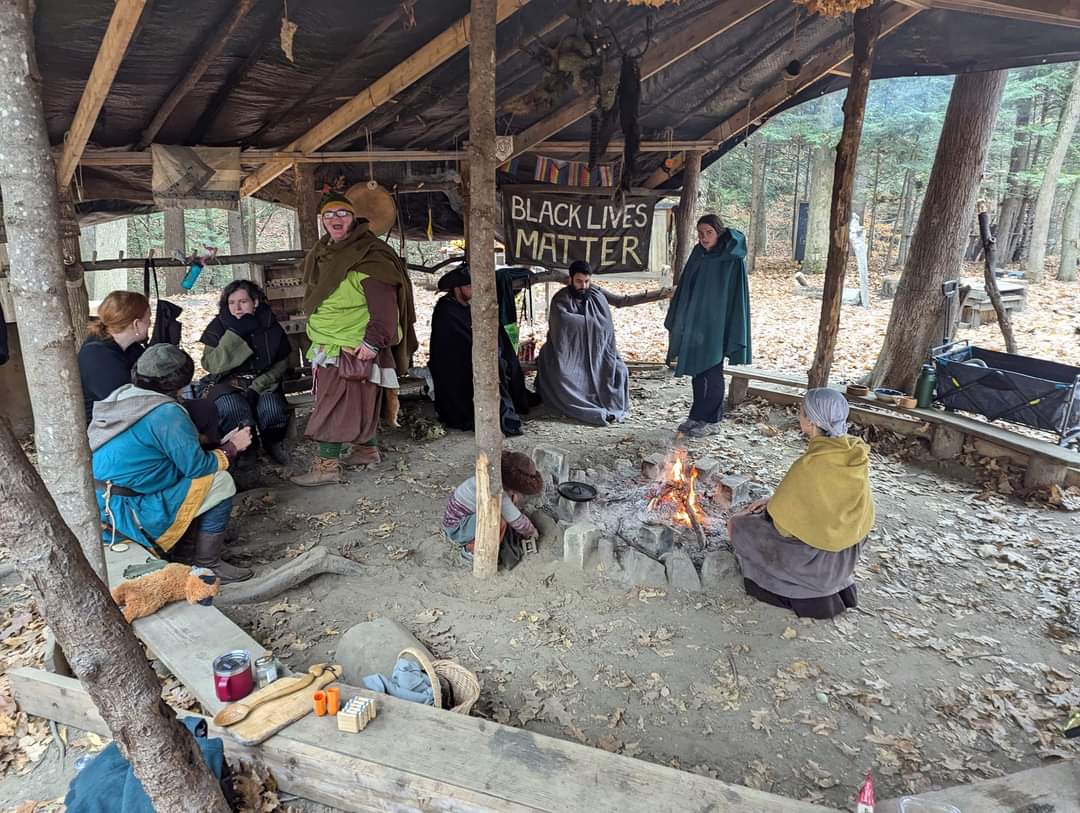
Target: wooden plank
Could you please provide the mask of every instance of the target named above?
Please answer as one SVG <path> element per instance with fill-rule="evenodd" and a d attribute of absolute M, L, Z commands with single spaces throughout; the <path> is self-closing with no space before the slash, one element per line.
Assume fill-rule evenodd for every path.
<path fill-rule="evenodd" d="M 962 811 L 976 813 L 1070 813 L 1080 810 L 1080 760 L 1067 760 L 1059 763 L 1010 774 L 1003 777 L 921 794 L 913 797 L 928 804 L 952 805 Z M 901 809 L 898 798 L 879 803 L 878 813 L 899 813 Z"/>
<path fill-rule="evenodd" d="M 255 4 L 255 0 L 235 0 L 227 18 L 213 27 L 212 31 L 202 42 L 206 47 L 200 47 L 198 60 L 183 72 L 181 80 L 175 85 L 160 106 L 142 134 L 136 148 L 140 150 L 145 149 L 154 139 L 181 101 L 198 83 L 209 67 L 220 55 L 229 41 L 248 13 Z"/>
<path fill-rule="evenodd" d="M 294 151 L 248 150 L 241 152 L 240 165 L 257 167 L 269 163 L 286 162 L 290 164 L 361 163 L 434 162 L 459 161 L 467 160 L 467 153 L 462 150 L 403 150 L 382 149 L 367 151 L 338 151 L 316 152 L 306 154 Z M 100 149 L 85 151 L 79 160 L 82 166 L 152 166 L 152 153 L 148 151 L 129 151 Z M 432 188 L 430 183 L 424 188 Z"/>
<path fill-rule="evenodd" d="M 215 713 L 226 705 L 215 696 L 212 662 L 217 656 L 233 650 L 247 650 L 257 657 L 266 649 L 215 608 L 174 601 L 154 614 L 137 620 L 132 625 L 136 634 L 168 669 L 177 676 L 208 711 Z M 105 548 L 110 589 L 123 580 L 123 570 L 127 565 L 144 563 L 149 556 L 148 551 L 133 543 L 126 552 L 117 553 Z"/>
<path fill-rule="evenodd" d="M 881 412 L 865 407 L 853 404 L 850 408 L 851 421 L 861 424 L 877 426 L 905 435 L 929 436 L 931 432 L 930 424 L 913 418 Z M 803 394 L 776 389 L 771 386 L 759 386 L 747 387 L 747 395 L 751 397 L 762 397 L 772 403 L 787 405 L 800 405 L 803 399 Z"/>
<path fill-rule="evenodd" d="M 117 0 L 74 117 L 67 133 L 61 154 L 57 161 L 57 181 L 60 188 L 65 188 L 70 182 L 84 150 L 127 48 L 133 36 L 146 4 L 146 0 Z"/>
<path fill-rule="evenodd" d="M 390 71 L 375 81 L 286 147 L 287 150 L 307 153 L 315 151 L 466 47 L 469 41 L 469 15 L 466 16 L 409 56 Z M 251 195 L 289 168 L 291 162 L 275 162 L 264 165 L 246 178 L 241 186 L 241 195 Z M 499 23 L 527 4 L 531 0 L 497 0 L 496 19 Z"/>
<path fill-rule="evenodd" d="M 696 17 L 684 27 L 664 40 L 653 44 L 645 53 L 641 63 L 641 77 L 643 81 L 714 39 L 771 4 L 775 0 L 728 0 L 714 6 Z M 579 96 L 514 137 L 514 156 L 524 153 L 589 114 L 595 108 L 595 100 L 591 97 Z"/>
<path fill-rule="evenodd" d="M 1041 23 L 1080 27 L 1080 0 L 898 0 L 903 4 L 922 9 L 937 9 L 984 14 Z"/>
<path fill-rule="evenodd" d="M 850 60 L 854 42 L 854 34 L 848 34 L 835 41 L 832 45 L 808 61 L 797 79 L 792 81 L 779 77 L 776 83 L 753 98 L 748 107 L 744 107 L 704 135 L 703 140 L 711 142 L 713 148 L 722 144 L 781 106 L 787 101 Z M 894 4 L 883 10 L 879 39 L 887 36 L 919 13 L 920 9 Z M 665 182 L 683 169 L 683 160 L 681 156 L 675 156 L 670 167 L 657 169 L 645 184 L 649 187 L 655 187 Z"/>
<path fill-rule="evenodd" d="M 342 699 L 356 695 L 377 698 L 378 716 L 361 735 L 339 732 L 333 720 L 309 715 L 257 747 L 246 748 L 225 735 L 223 739 L 227 759 L 262 763 L 271 770 L 283 791 L 348 811 L 422 810 L 566 813 L 570 810 L 590 810 L 599 813 L 672 813 L 691 810 L 718 813 L 824 813 L 830 809 L 723 782 L 534 733 L 343 686 Z M 78 681 L 22 667 L 8 673 L 20 710 L 107 736 L 108 731 Z"/>

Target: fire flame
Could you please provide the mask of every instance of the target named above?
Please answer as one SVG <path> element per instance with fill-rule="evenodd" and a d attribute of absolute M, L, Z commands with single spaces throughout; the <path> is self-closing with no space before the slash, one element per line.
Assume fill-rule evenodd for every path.
<path fill-rule="evenodd" d="M 696 489 L 698 470 L 685 459 L 686 454 L 683 450 L 674 457 L 665 469 L 658 481 L 660 492 L 648 502 L 648 511 L 657 511 L 666 506 L 672 508 L 672 521 L 685 527 L 693 527 L 695 518 L 699 524 L 703 524 L 705 516 L 699 504 Z"/>

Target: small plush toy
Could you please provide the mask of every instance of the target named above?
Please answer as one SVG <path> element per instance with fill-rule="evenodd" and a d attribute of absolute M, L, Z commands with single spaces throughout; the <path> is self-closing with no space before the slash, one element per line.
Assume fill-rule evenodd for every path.
<path fill-rule="evenodd" d="M 112 596 L 128 622 L 152 614 L 166 604 L 185 599 L 190 603 L 212 604 L 212 598 L 218 594 L 220 586 L 219 580 L 212 570 L 173 563 L 158 570 L 117 585 L 112 591 Z"/>

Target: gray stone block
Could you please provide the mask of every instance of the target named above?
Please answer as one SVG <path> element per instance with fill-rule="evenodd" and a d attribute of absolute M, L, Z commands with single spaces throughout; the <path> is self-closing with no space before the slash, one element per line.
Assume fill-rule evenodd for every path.
<path fill-rule="evenodd" d="M 563 544 L 563 560 L 580 570 L 584 570 L 597 550 L 601 535 L 601 529 L 590 522 L 579 522 L 571 525 L 565 530 Z"/>
<path fill-rule="evenodd" d="M 533 454 L 533 461 L 537 468 L 544 477 L 546 485 L 556 485 L 569 479 L 570 463 L 569 465 L 570 455 L 567 451 L 554 447 L 541 446 L 534 449 Z"/>
<path fill-rule="evenodd" d="M 627 477 L 633 476 L 636 472 L 632 463 L 629 459 L 619 458 L 614 461 L 615 472 L 622 476 Z"/>
<path fill-rule="evenodd" d="M 666 569 L 662 563 L 633 548 L 628 548 L 622 554 L 621 565 L 625 574 L 625 579 L 629 584 L 650 587 L 667 587 Z"/>
<path fill-rule="evenodd" d="M 699 481 L 705 484 L 710 484 L 720 476 L 721 470 L 721 465 L 719 461 L 714 458 L 708 457 L 703 457 L 695 462 L 694 465 L 698 472 Z"/>
<path fill-rule="evenodd" d="M 586 502 L 578 502 L 559 496 L 557 500 L 556 507 L 557 518 L 563 522 L 569 523 L 586 522 L 591 520 L 592 514 L 590 503 Z"/>
<path fill-rule="evenodd" d="M 669 588 L 686 592 L 701 592 L 702 587 L 700 578 L 692 560 L 684 550 L 674 550 L 663 557 Z"/>
<path fill-rule="evenodd" d="M 661 453 L 655 453 L 645 457 L 642 461 L 641 468 L 641 472 L 644 477 L 648 479 L 656 479 L 663 472 L 667 456 Z"/>
<path fill-rule="evenodd" d="M 700 579 L 702 588 L 706 593 L 727 593 L 742 579 L 735 557 L 731 552 L 724 550 L 717 550 L 706 553 L 702 563 Z"/>
<path fill-rule="evenodd" d="M 637 543 L 647 554 L 658 560 L 665 554 L 671 551 L 674 545 L 674 536 L 672 528 L 664 524 L 644 523 L 638 528 Z"/>
<path fill-rule="evenodd" d="M 597 550 L 598 566 L 604 576 L 608 578 L 619 578 L 622 574 L 622 569 L 618 562 L 615 553 L 615 539 L 606 537 L 599 540 Z"/>
<path fill-rule="evenodd" d="M 729 475 L 721 478 L 713 498 L 729 507 L 750 501 L 751 497 L 750 488 L 751 483 L 748 477 L 737 475 Z"/>
<path fill-rule="evenodd" d="M 359 623 L 346 630 L 337 645 L 334 661 L 342 665 L 344 682 L 354 686 L 359 685 L 362 678 L 370 674 L 377 673 L 389 675 L 393 669 L 400 652 L 407 648 L 415 648 L 431 657 L 431 653 L 401 623 L 389 618 L 378 618 L 371 621 Z"/>

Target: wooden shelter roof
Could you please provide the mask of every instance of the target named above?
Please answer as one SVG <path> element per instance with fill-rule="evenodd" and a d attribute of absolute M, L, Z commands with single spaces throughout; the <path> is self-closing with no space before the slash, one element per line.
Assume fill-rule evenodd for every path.
<path fill-rule="evenodd" d="M 351 151 L 369 149 L 455 152 L 467 138 L 467 46 L 461 20 L 468 14 L 468 0 L 291 0 L 287 16 L 297 25 L 291 62 L 278 39 L 284 5 L 278 0 L 130 0 L 38 0 L 35 21 L 36 46 L 50 138 L 60 151 L 74 119 L 115 7 L 132 6 L 137 25 L 93 124 L 77 175 L 83 217 L 146 211 L 152 206 L 149 165 L 102 166 L 102 149 L 127 154 L 134 164 L 147 143 L 236 146 L 249 150 Z M 779 110 L 846 84 L 843 68 L 851 46 L 851 18 L 824 19 L 787 0 L 682 0 L 656 9 L 598 0 L 592 5 L 619 46 L 642 54 L 641 134 L 647 142 L 671 142 L 676 157 L 683 142 L 707 150 L 706 163 L 728 150 Z M 1080 0 L 883 0 L 888 34 L 880 44 L 874 74 L 877 78 L 987 70 L 1080 59 Z M 498 30 L 498 129 L 515 137 L 514 150 L 574 158 L 573 147 L 589 138 L 589 100 L 570 87 L 543 106 L 529 96 L 546 77 L 540 54 L 577 30 L 581 0 L 501 0 L 504 18 Z M 459 168 L 454 160 L 414 160 L 406 162 L 318 164 L 315 176 L 325 180 L 343 174 L 349 182 L 373 176 L 386 185 L 424 181 L 436 189 Z M 634 185 L 678 187 L 680 161 L 663 170 L 666 152 L 644 154 Z M 276 178 L 265 162 L 243 190 L 292 205 L 294 197 L 288 173 Z M 460 206 L 438 194 L 435 230 L 445 236 L 460 233 Z M 409 228 L 426 225 L 428 201 L 412 196 L 403 206 Z M 797 57 L 804 66 L 797 80 L 784 79 L 784 67 Z"/>

